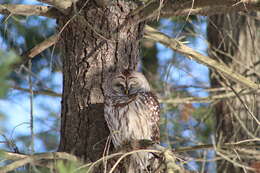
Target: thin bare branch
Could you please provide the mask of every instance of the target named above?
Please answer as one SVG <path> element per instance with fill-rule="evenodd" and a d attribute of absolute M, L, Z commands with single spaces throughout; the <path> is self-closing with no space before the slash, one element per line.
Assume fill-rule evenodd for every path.
<path fill-rule="evenodd" d="M 50 37 L 46 39 L 45 40 L 34 47 L 27 52 L 23 56 L 31 58 L 33 58 L 37 55 L 41 53 L 43 51 L 50 47 L 58 41 L 59 35 L 57 34 L 55 34 Z"/>
<path fill-rule="evenodd" d="M 191 48 L 185 45 L 179 41 L 166 35 L 151 27 L 146 25 L 145 30 L 145 35 L 144 37 L 151 40 L 158 41 L 163 44 L 169 47 L 175 51 L 185 55 L 189 58 L 205 65 L 217 71 L 222 73 L 230 79 L 252 89 L 259 89 L 260 85 L 254 82 L 235 72 L 231 69 L 228 67 L 224 65 L 219 63 L 211 58 L 208 57 L 203 55 L 198 52 L 195 51 Z"/>
<path fill-rule="evenodd" d="M 192 103 L 207 103 L 222 99 L 224 99 L 236 97 L 235 93 L 231 92 L 228 93 L 215 95 L 214 95 L 207 97 L 190 97 L 180 98 L 168 99 L 170 98 L 160 99 L 161 104 L 162 103 L 171 104 Z M 57 97 L 61 97 L 62 95 L 61 93 L 57 93 L 53 91 L 49 90 L 35 90 L 33 91 L 35 95 L 44 95 Z M 18 87 L 19 86 L 9 86 L 9 88 L 11 88 L 19 90 L 30 93 L 30 89 Z M 254 91 L 247 90 L 239 93 L 241 95 L 245 95 L 250 94 Z M 260 89 L 253 93 L 260 94 Z"/>
<path fill-rule="evenodd" d="M 31 16 L 34 15 L 39 16 L 43 16 L 53 18 L 57 18 L 57 17 L 62 14 L 56 9 L 52 7 L 48 6 L 33 5 L 15 4 L 0 4 L 0 14 L 13 15 Z"/>
<path fill-rule="evenodd" d="M 47 90 L 35 90 L 33 91 L 35 95 L 44 95 L 57 97 L 61 97 L 62 95 L 62 94 L 54 92 L 55 91 Z M 9 86 L 9 88 L 13 88 L 14 89 L 19 90 L 30 93 L 30 89 L 18 87 L 19 86 Z"/>
<path fill-rule="evenodd" d="M 33 110 L 34 106 L 33 107 L 34 103 L 34 95 L 33 88 L 32 77 L 31 73 L 28 73 L 28 78 L 30 94 L 30 127 L 31 137 L 30 146 L 31 152 L 33 155 L 35 151 L 34 147 L 35 149 L 35 143 L 34 145 L 35 140 L 34 125 L 34 108 Z M 32 62 L 30 58 L 28 65 L 29 72 L 30 71 L 32 71 Z"/>
<path fill-rule="evenodd" d="M 232 98 L 236 97 L 236 94 L 233 92 L 230 92 L 222 94 L 207 96 L 209 97 L 189 97 L 181 98 L 165 99 L 161 99 L 160 102 L 168 104 L 172 104 L 189 103 L 207 103 L 222 99 Z M 255 93 L 253 94 L 260 95 L 260 90 L 255 91 L 245 90 L 241 92 L 239 92 L 239 95 L 245 95 Z"/>

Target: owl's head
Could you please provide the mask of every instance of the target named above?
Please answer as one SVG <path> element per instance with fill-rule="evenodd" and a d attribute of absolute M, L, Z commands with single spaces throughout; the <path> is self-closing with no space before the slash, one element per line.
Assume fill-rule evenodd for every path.
<path fill-rule="evenodd" d="M 150 91 L 150 87 L 148 82 L 144 75 L 142 73 L 134 71 L 125 70 L 122 72 L 116 73 L 111 75 L 107 80 L 107 90 L 109 95 L 112 96 L 128 96 L 141 92 L 148 92 Z"/>

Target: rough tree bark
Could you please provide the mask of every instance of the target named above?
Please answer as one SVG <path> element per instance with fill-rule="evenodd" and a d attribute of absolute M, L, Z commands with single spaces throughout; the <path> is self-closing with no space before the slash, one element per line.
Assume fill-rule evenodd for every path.
<path fill-rule="evenodd" d="M 250 13 L 251 18 L 235 13 L 227 15 L 217 15 L 209 17 L 208 34 L 208 39 L 210 46 L 209 52 L 211 56 L 226 64 L 235 71 L 240 73 L 251 79 L 253 81 L 259 83 L 260 75 L 259 76 L 260 68 L 260 49 L 259 51 L 260 43 L 260 35 L 259 28 L 260 24 L 256 17 L 259 17 L 259 13 Z M 237 98 L 236 98 L 218 102 L 215 106 L 216 128 L 216 138 L 218 143 L 231 142 L 235 142 L 256 137 L 260 137 L 260 127 L 245 108 L 244 104 Z M 260 99 L 259 95 L 251 94 L 252 95 L 241 96 L 241 98 L 255 117 L 260 121 Z M 233 164 L 226 161 L 219 161 L 217 164 L 217 172 L 222 173 L 235 173 L 244 172 L 244 170 L 233 165 Z M 212 87 L 224 87 L 231 84 L 233 88 L 242 87 L 233 83 L 227 84 L 220 74 L 213 72 L 210 75 Z M 246 164 L 252 161 L 242 159 Z"/>
<path fill-rule="evenodd" d="M 63 52 L 63 87 L 62 104 L 61 127 L 61 138 L 59 150 L 75 154 L 87 161 L 94 161 L 102 156 L 109 132 L 103 116 L 103 88 L 102 84 L 108 72 L 113 71 L 119 68 L 125 68 L 136 69 L 139 58 L 139 41 L 143 36 L 144 23 L 134 24 L 132 19 L 128 17 L 129 12 L 137 6 L 131 1 L 123 1 L 115 1 L 105 8 L 99 8 L 91 0 L 85 5 L 85 1 L 77 2 L 76 11 L 81 12 L 74 17 L 72 16 L 75 11 L 75 6 L 70 16 L 61 16 L 58 20 L 60 30 L 63 30 L 61 36 L 61 44 Z"/>

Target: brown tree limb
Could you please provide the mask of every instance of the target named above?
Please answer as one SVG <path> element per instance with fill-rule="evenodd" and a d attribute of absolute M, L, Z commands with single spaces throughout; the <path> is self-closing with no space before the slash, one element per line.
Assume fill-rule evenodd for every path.
<path fill-rule="evenodd" d="M 163 44 L 167 46 L 175 51 L 180 53 L 192 60 L 194 60 L 211 68 L 219 72 L 223 73 L 226 77 L 247 87 L 255 90 L 260 88 L 260 85 L 254 82 L 235 72 L 231 69 L 225 65 L 219 63 L 211 58 L 208 57 L 203 55 L 189 47 L 185 45 L 179 41 L 164 34 L 153 28 L 149 26 L 145 26 L 145 38 L 155 41 L 158 41 Z"/>
<path fill-rule="evenodd" d="M 58 10 L 52 7 L 48 6 L 33 5 L 15 4 L 0 4 L 0 14 L 13 15 L 31 16 L 34 15 L 39 16 L 43 16 L 51 18 L 55 18 L 61 14 Z"/>
<path fill-rule="evenodd" d="M 23 56 L 30 58 L 34 58 L 35 56 L 39 54 L 43 51 L 55 44 L 58 40 L 59 36 L 59 34 L 55 34 L 46 39 L 42 42 L 37 45 L 24 54 Z"/>

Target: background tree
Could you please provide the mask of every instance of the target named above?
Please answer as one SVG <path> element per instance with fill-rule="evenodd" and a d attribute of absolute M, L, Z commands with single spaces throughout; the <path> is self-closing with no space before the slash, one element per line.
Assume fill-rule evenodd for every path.
<path fill-rule="evenodd" d="M 248 17 L 243 13 L 233 13 L 226 15 L 216 15 L 209 17 L 208 34 L 208 40 L 210 45 L 209 54 L 220 62 L 224 63 L 234 71 L 244 75 L 259 84 L 259 74 L 260 68 L 259 64 L 260 60 L 260 52 L 258 48 L 260 43 L 259 26 L 259 13 L 251 12 Z M 235 142 L 251 139 L 251 140 L 259 138 L 260 133 L 259 129 L 260 103 L 259 96 L 254 93 L 243 96 L 239 96 L 234 98 L 221 101 L 214 106 L 216 119 L 216 138 L 218 143 Z M 225 92 L 232 90 L 239 95 L 239 94 L 244 88 L 242 85 L 227 81 L 225 77 L 220 73 L 212 72 L 210 77 L 211 79 L 211 84 L 213 88 L 222 87 L 226 88 Z M 229 172 L 227 173 L 236 172 L 244 172 L 243 168 L 238 168 L 232 164 L 226 161 L 219 161 L 217 167 L 218 172 Z M 255 159 L 243 159 L 237 158 L 237 161 L 251 162 Z"/>

